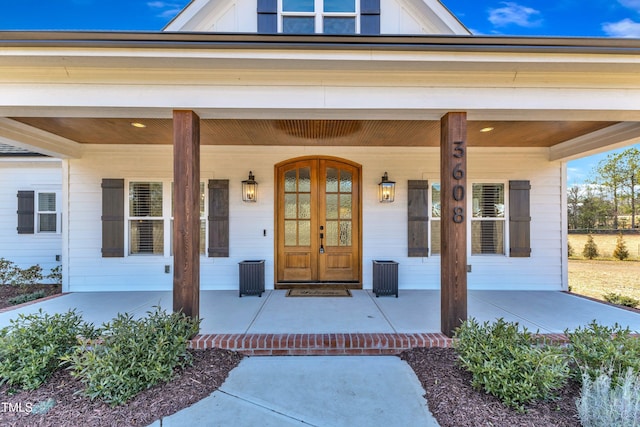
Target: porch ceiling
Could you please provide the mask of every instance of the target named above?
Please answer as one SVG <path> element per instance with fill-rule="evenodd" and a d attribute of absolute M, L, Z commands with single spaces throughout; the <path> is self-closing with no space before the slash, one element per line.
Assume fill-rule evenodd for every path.
<path fill-rule="evenodd" d="M 440 146 L 440 122 L 433 120 L 281 120 L 244 119 L 204 119 L 201 123 L 201 145 L 267 145 L 380 146 Z M 28 125 L 83 144 L 173 144 L 172 119 L 98 118 L 13 117 L 12 119 Z M 560 143 L 613 125 L 618 122 L 606 121 L 469 121 L 467 145 L 479 147 L 550 147 Z M 147 127 L 137 128 L 131 125 L 135 122 L 142 123 Z M 480 132 L 486 128 L 494 128 L 489 132 Z"/>

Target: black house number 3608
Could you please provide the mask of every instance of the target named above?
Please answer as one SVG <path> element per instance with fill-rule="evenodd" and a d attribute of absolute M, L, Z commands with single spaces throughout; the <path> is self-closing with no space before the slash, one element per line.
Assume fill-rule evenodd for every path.
<path fill-rule="evenodd" d="M 452 195 L 454 201 L 459 202 L 464 201 L 465 193 L 465 187 L 461 184 L 457 184 L 453 186 Z M 451 174 L 455 181 L 459 181 L 463 179 L 465 175 L 465 171 L 462 163 L 456 163 Z M 463 141 L 454 141 L 453 157 L 456 159 L 460 159 L 464 158 L 465 152 L 463 145 Z M 454 223 L 464 223 L 464 208 L 459 206 L 453 207 L 453 219 Z"/>

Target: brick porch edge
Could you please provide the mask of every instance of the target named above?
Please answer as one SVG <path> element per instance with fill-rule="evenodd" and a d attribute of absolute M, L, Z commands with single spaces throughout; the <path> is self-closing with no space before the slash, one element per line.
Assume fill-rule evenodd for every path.
<path fill-rule="evenodd" d="M 195 336 L 189 343 L 189 348 L 197 349 L 221 348 L 239 352 L 248 355 L 261 356 L 280 355 L 394 355 L 415 347 L 449 347 L 453 344 L 451 339 L 440 333 L 418 333 L 414 334 L 404 333 L 329 333 L 325 334 L 208 334 Z M 568 342 L 564 334 L 545 334 L 539 336 L 549 342 L 562 344 Z"/>

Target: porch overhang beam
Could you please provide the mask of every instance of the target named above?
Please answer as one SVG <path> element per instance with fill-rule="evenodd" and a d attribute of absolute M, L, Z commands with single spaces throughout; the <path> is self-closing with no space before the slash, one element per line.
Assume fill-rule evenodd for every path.
<path fill-rule="evenodd" d="M 80 158 L 82 154 L 82 146 L 77 142 L 42 130 L 8 118 L 4 118 L 0 117 L 0 143 L 2 143 L 29 150 L 30 151 L 57 158 Z"/>
<path fill-rule="evenodd" d="M 192 318 L 199 318 L 200 267 L 200 119 L 193 111 L 185 110 L 177 110 L 173 112 L 174 152 L 174 178 L 173 195 L 174 199 L 173 244 L 174 265 L 173 272 L 173 312 L 181 311 Z"/>
<path fill-rule="evenodd" d="M 466 172 L 467 140 L 467 118 L 465 112 L 449 112 L 441 120 L 440 171 L 441 195 L 441 330 L 447 337 L 452 337 L 456 328 L 462 324 L 467 318 L 467 222 L 469 217 L 466 200 L 467 186 Z"/>
<path fill-rule="evenodd" d="M 636 122 L 621 122 L 588 134 L 580 136 L 553 146 L 549 150 L 549 161 L 555 161 L 559 160 L 567 161 L 591 155 L 621 147 L 635 143 L 640 139 L 640 123 Z"/>

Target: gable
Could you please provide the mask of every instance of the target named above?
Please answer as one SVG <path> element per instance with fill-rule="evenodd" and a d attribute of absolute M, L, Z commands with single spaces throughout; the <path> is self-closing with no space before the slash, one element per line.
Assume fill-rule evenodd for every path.
<path fill-rule="evenodd" d="M 458 19 L 438 0 L 380 0 L 380 34 L 453 35 L 469 35 L 470 33 Z M 194 0 L 165 27 L 164 31 L 184 31 L 230 33 L 254 33 L 258 31 L 257 24 L 257 0 Z"/>

